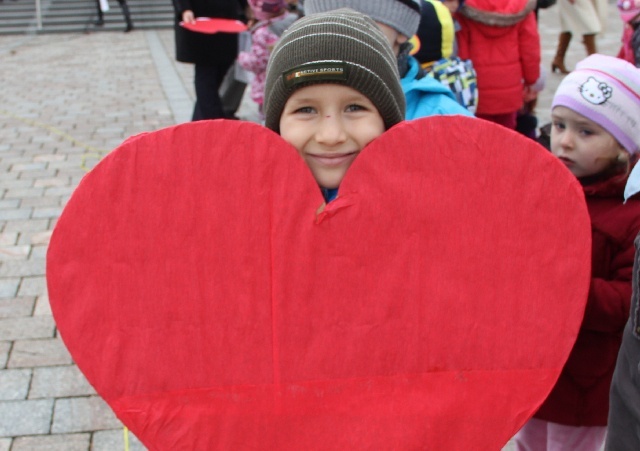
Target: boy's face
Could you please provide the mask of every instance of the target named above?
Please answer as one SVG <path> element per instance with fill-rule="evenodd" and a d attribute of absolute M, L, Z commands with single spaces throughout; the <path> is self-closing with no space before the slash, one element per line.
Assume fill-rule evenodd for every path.
<path fill-rule="evenodd" d="M 459 0 L 442 0 L 442 2 L 449 10 L 452 14 L 456 12 L 459 7 Z"/>
<path fill-rule="evenodd" d="M 281 136 L 295 147 L 306 162 L 319 185 L 324 188 L 334 189 L 339 186 L 348 169 L 362 149 L 371 141 L 385 131 L 384 122 L 377 109 L 369 99 L 359 92 L 349 87 L 337 84 L 317 84 L 297 89 L 287 100 L 279 122 Z"/>
<path fill-rule="evenodd" d="M 409 39 L 409 38 L 400 33 L 393 28 L 385 24 L 380 22 L 376 22 L 376 23 L 380 29 L 387 38 L 396 56 L 398 55 L 400 50 L 400 46 Z"/>
<path fill-rule="evenodd" d="M 626 152 L 614 137 L 602 127 L 584 116 L 568 108 L 561 106 L 556 106 L 552 111 L 551 152 L 560 159 L 574 175 L 578 178 L 597 174 L 611 167 L 616 161 L 620 154 Z"/>

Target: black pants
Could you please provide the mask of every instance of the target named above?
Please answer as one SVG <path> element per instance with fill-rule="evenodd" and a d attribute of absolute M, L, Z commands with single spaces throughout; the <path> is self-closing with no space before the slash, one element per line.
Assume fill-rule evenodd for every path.
<path fill-rule="evenodd" d="M 195 64 L 195 84 L 196 102 L 193 114 L 192 121 L 224 118 L 225 115 L 219 93 L 220 85 L 224 77 L 234 60 L 230 59 L 229 61 L 222 61 L 216 64 L 211 65 Z"/>
<path fill-rule="evenodd" d="M 130 14 L 126 0 L 117 0 L 119 4 L 122 9 L 125 21 L 129 27 L 133 26 L 131 19 Z M 97 7 L 98 17 L 99 22 L 103 22 L 104 18 L 104 14 L 100 7 L 100 1 L 96 0 Z"/>

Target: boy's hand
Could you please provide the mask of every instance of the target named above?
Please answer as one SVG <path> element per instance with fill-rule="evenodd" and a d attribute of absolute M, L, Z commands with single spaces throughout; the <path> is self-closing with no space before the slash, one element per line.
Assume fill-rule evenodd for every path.
<path fill-rule="evenodd" d="M 182 14 L 182 18 L 183 22 L 192 24 L 195 23 L 195 18 L 194 14 L 192 10 L 185 10 Z"/>

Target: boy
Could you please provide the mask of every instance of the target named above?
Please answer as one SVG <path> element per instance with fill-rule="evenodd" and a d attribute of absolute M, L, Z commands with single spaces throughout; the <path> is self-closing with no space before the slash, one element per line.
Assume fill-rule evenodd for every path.
<path fill-rule="evenodd" d="M 327 202 L 336 198 L 338 187 L 351 163 L 367 144 L 386 130 L 404 119 L 405 103 L 394 54 L 383 34 L 369 17 L 349 9 L 339 9 L 327 14 L 317 14 L 304 17 L 296 22 L 288 29 L 274 48 L 269 61 L 265 89 L 265 126 L 279 134 L 296 148 L 310 168 L 324 195 Z"/>
<path fill-rule="evenodd" d="M 407 41 L 417 32 L 421 17 L 420 6 L 420 0 L 305 0 L 304 4 L 305 14 L 311 14 L 330 11 L 338 8 L 351 8 L 372 18 L 388 39 L 396 55 L 402 88 L 406 98 L 406 119 L 410 120 L 426 116 L 456 114 L 471 116 L 472 114 L 459 104 L 450 89 L 431 77 L 427 76 L 416 59 L 408 54 L 413 46 Z"/>

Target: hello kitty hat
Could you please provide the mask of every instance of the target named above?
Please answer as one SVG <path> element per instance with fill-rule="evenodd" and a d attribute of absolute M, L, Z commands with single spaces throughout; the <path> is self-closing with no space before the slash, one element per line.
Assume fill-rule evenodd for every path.
<path fill-rule="evenodd" d="M 637 17 L 640 13 L 640 0 L 617 0 L 617 7 L 619 11 L 621 19 L 626 23 L 630 22 Z"/>
<path fill-rule="evenodd" d="M 619 58 L 597 54 L 593 54 L 577 64 L 576 69 L 566 76 L 557 88 L 552 104 L 552 109 L 559 105 L 569 108 L 595 122 L 606 130 L 617 139 L 620 144 L 631 154 L 638 153 L 640 149 L 640 70 L 628 62 Z"/>

